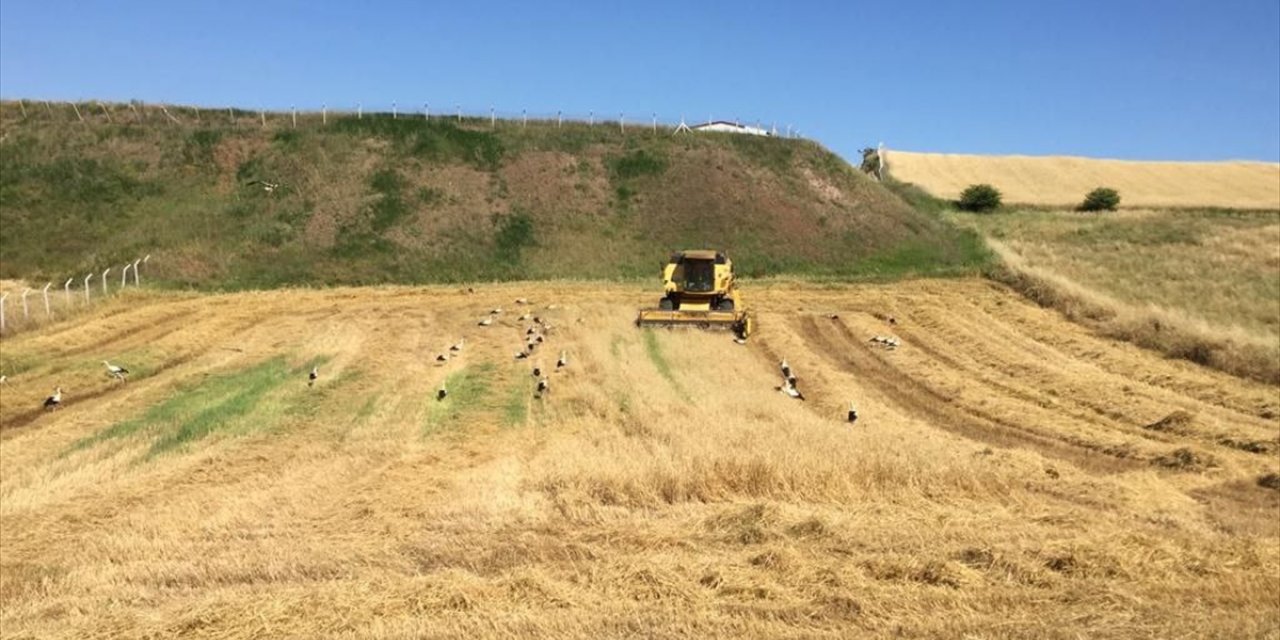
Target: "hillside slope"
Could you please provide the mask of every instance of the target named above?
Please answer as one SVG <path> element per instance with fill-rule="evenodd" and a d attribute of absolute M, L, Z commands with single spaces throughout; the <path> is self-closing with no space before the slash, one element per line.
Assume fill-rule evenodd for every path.
<path fill-rule="evenodd" d="M 236 112 L 232 118 L 170 107 L 175 122 L 152 113 L 149 119 L 91 116 L 88 122 L 54 121 L 35 109 L 24 120 L 13 107 L 0 109 L 0 277 L 59 280 L 149 253 L 158 255 L 152 271 L 171 284 L 211 288 L 311 284 L 468 281 L 489 279 L 651 277 L 668 251 L 703 244 L 730 250 L 747 276 L 793 272 L 850 277 L 969 270 L 983 255 L 975 236 L 911 209 L 831 153 L 812 142 L 721 134 L 683 134 L 599 125 L 501 122 L 393 117 L 388 114 L 304 119 L 295 130 L 287 117 L 271 116 L 263 128 L 256 114 Z"/>
<path fill-rule="evenodd" d="M 989 183 L 1001 190 L 1007 203 L 1059 206 L 1077 206 L 1089 191 L 1102 185 L 1120 191 L 1124 207 L 1215 207 L 1249 209 L 1280 209 L 1280 164 L 1257 162 L 1148 162 L 1053 156 L 987 156 L 912 152 L 891 150 L 885 156 L 891 174 L 898 180 L 917 184 L 940 198 L 956 199 L 965 187 L 978 183 Z"/>

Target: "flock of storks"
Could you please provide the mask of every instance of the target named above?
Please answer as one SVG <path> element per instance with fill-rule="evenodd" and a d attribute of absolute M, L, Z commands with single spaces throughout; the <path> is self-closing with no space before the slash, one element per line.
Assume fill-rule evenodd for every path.
<path fill-rule="evenodd" d="M 530 358 L 552 330 L 552 326 L 540 317 L 527 312 L 518 317 L 519 322 L 531 322 L 525 332 L 525 345 L 515 353 L 514 359 L 521 360 Z M 798 379 L 785 357 L 779 364 L 783 383 L 774 389 L 792 398 L 803 401 L 805 397 L 797 387 Z M 534 397 L 542 398 L 550 392 L 550 380 L 540 361 L 536 361 L 531 370 L 535 382 Z M 461 353 L 467 341 L 463 338 L 435 357 L 437 364 L 444 364 Z M 121 382 L 126 382 L 129 369 L 103 360 L 108 375 Z M 57 386 L 53 394 L 44 399 L 43 408 L 49 411 L 58 408 L 62 402 L 62 388 Z M 891 350 L 901 346 L 897 337 L 877 335 L 871 338 L 871 342 Z M 495 308 L 476 324 L 485 327 L 490 326 L 503 312 L 503 308 Z M 555 364 L 555 371 L 560 371 L 569 365 L 568 354 L 562 350 Z M 858 411 L 851 401 L 845 417 L 850 424 L 858 420 Z M 319 376 L 319 366 L 313 366 L 308 375 L 308 387 L 314 386 Z M 442 382 L 436 393 L 437 402 L 443 400 L 448 396 L 446 383 Z M 518 298 L 514 301 L 519 305 L 529 305 L 527 298 Z M 888 317 L 889 324 L 896 324 L 896 319 Z M 0 377 L 0 382 L 7 382 L 7 376 Z M 555 304 L 547 308 L 554 309 Z"/>
<path fill-rule="evenodd" d="M 539 316 L 526 312 L 516 318 L 519 323 L 530 322 L 524 333 L 524 345 L 520 350 L 515 352 L 514 359 L 521 360 L 530 358 L 540 346 L 544 344 L 548 335 L 552 332 L 552 325 Z M 550 393 L 550 379 L 540 361 L 536 361 L 530 371 L 535 381 L 534 396 L 540 399 Z M 438 354 L 434 360 L 439 364 L 444 364 L 452 358 L 457 357 L 464 348 L 466 340 L 462 338 L 447 350 Z M 489 314 L 476 323 L 479 327 L 489 327 L 505 312 L 501 307 L 490 310 Z M 555 366 L 555 371 L 560 371 L 569 365 L 568 354 L 562 350 L 559 354 Z M 444 400 L 449 394 L 446 382 L 442 382 L 436 393 L 437 401 Z M 522 306 L 530 304 L 527 298 L 516 298 L 515 303 Z M 549 305 L 548 309 L 554 309 L 557 305 Z"/>

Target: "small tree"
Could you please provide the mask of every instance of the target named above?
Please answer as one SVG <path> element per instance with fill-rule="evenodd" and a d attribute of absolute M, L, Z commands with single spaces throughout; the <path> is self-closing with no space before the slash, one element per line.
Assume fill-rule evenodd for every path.
<path fill-rule="evenodd" d="M 1120 194 L 1115 190 L 1110 188 L 1098 187 L 1087 194 L 1083 202 L 1078 209 L 1082 211 L 1114 211 L 1120 202 Z"/>
<path fill-rule="evenodd" d="M 996 188 L 988 184 L 977 184 L 967 187 L 961 194 L 958 203 L 959 208 L 966 211 L 979 212 L 985 212 L 993 210 L 1000 206 L 1002 196 Z"/>

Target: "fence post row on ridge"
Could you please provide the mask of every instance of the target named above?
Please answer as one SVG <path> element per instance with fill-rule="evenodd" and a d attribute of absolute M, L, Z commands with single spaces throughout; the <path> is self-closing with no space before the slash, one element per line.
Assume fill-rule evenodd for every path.
<path fill-rule="evenodd" d="M 161 116 L 161 121 L 176 125 L 202 126 L 206 120 L 201 113 L 209 107 L 185 106 L 173 104 L 148 104 L 142 101 L 110 104 L 97 100 L 74 102 L 37 101 L 44 106 L 44 117 L 36 109 L 27 109 L 26 98 L 2 103 L 3 108 L 12 109 L 15 104 L 17 113 L 24 120 L 43 117 L 47 119 L 83 123 L 129 124 L 129 118 L 116 118 L 111 111 L 128 108 L 136 124 L 148 121 L 148 110 Z M 296 129 L 314 123 L 327 126 L 330 112 L 351 115 L 363 120 L 365 116 L 398 119 L 400 114 L 399 101 L 392 101 L 383 108 L 367 109 L 361 100 L 351 112 L 331 108 L 327 102 L 321 104 L 318 110 L 299 109 L 295 104 L 271 113 L 264 106 L 252 111 L 226 107 L 227 123 L 241 126 L 246 118 L 252 118 L 258 128 L 271 128 L 273 122 L 284 127 Z M 457 103 L 453 114 L 456 121 L 486 118 L 490 127 L 495 128 L 508 121 L 526 128 L 530 121 L 554 122 L 560 128 L 567 122 L 580 122 L 592 127 L 598 124 L 594 109 L 578 117 L 560 110 L 538 114 L 525 108 L 514 111 L 498 111 L 494 104 L 485 109 L 465 109 Z M 800 138 L 800 130 L 788 122 L 780 132 L 776 121 L 766 126 L 762 119 L 755 119 L 753 128 L 738 118 L 717 120 L 709 114 L 706 123 L 741 128 L 742 132 L 775 137 Z M 697 129 L 699 124 L 681 126 L 685 121 L 684 117 L 663 119 L 655 111 L 648 114 L 651 123 L 650 132 L 657 133 L 662 127 L 676 134 Z M 620 131 L 626 134 L 626 121 L 643 122 L 644 115 L 619 112 L 617 123 Z M 430 121 L 432 117 L 430 102 L 422 102 L 423 120 Z M 643 126 L 631 128 L 643 132 Z M 412 108 L 405 115 L 411 115 Z"/>
<path fill-rule="evenodd" d="M 45 312 L 43 319 L 47 321 L 54 318 L 56 311 L 58 315 L 69 315 L 77 306 L 81 308 L 87 307 L 94 299 L 92 292 L 94 277 L 100 275 L 104 299 L 111 294 L 108 277 L 115 267 L 108 267 L 100 273 L 94 271 L 86 274 L 81 281 L 85 299 L 77 305 L 76 300 L 72 293 L 72 286 L 77 277 L 73 276 L 66 279 L 63 285 L 64 294 L 60 305 L 55 304 L 56 300 L 50 297 L 50 291 L 56 283 L 52 281 L 47 282 L 39 291 L 41 295 Z M 24 287 L 19 297 L 22 308 L 21 323 L 15 327 L 14 322 L 17 318 L 11 317 L 6 302 L 10 295 L 10 291 L 0 292 L 0 335 L 7 335 L 10 329 L 28 326 L 33 322 L 38 322 L 41 318 L 32 319 L 28 296 L 38 290 L 31 287 Z M 116 291 L 124 290 L 128 287 L 131 273 L 133 286 L 137 288 L 141 286 L 140 270 L 152 256 L 148 254 L 123 265 L 120 284 Z"/>

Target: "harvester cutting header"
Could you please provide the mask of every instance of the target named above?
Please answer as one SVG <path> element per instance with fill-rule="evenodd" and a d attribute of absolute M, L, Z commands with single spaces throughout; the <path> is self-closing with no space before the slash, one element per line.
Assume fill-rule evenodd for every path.
<path fill-rule="evenodd" d="M 741 338 L 746 338 L 752 330 L 752 319 L 745 310 L 740 294 L 737 289 L 731 260 L 723 253 L 715 250 L 687 250 L 672 254 L 663 272 L 665 294 L 656 309 L 641 309 L 636 322 L 638 326 L 691 326 L 699 328 L 725 328 L 733 330 Z"/>

